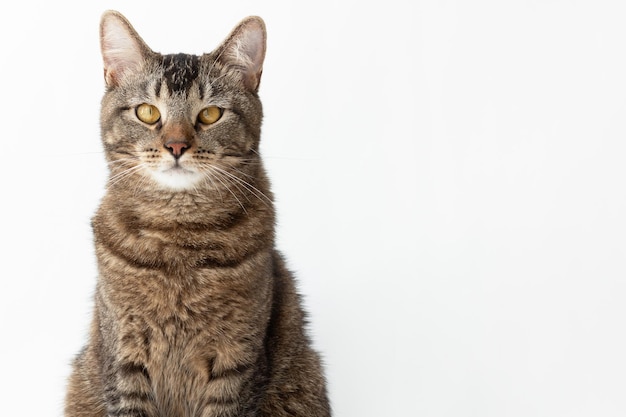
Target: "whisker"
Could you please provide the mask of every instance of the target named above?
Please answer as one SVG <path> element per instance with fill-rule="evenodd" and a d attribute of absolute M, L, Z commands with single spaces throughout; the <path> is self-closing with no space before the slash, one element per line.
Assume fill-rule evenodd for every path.
<path fill-rule="evenodd" d="M 220 172 L 218 168 L 214 166 L 211 167 L 216 171 L 214 171 L 217 175 L 222 177 L 227 182 L 232 185 L 245 197 L 248 202 L 250 202 L 250 200 L 247 195 L 242 189 L 236 181 L 226 175 L 222 172 Z"/>
<path fill-rule="evenodd" d="M 216 57 L 211 64 L 210 69 L 209 67 L 208 74 L 210 74 L 213 70 L 213 69 L 222 56 L 226 50 L 226 48 L 224 48 Z M 223 74 L 211 80 L 209 86 L 212 87 L 214 82 L 224 77 L 227 73 L 223 73 Z"/>
<path fill-rule="evenodd" d="M 121 159 L 113 161 L 108 162 L 109 167 L 111 167 L 115 165 L 127 164 L 130 163 L 136 163 L 137 161 L 136 159 L 130 158 L 123 158 L 125 159 Z"/>
<path fill-rule="evenodd" d="M 223 197 L 219 188 L 214 182 L 212 172 L 208 171 L 202 171 L 205 177 L 204 184 L 207 184 L 207 179 L 209 183 L 210 181 L 210 186 L 217 191 L 221 201 L 224 202 Z"/>
<path fill-rule="evenodd" d="M 265 160 L 269 159 L 284 160 L 305 161 L 318 161 L 321 159 L 317 158 L 306 157 L 284 156 L 280 156 L 264 154 L 263 159 Z M 251 152 L 259 156 L 260 157 L 261 156 L 259 152 L 253 149 L 250 149 Z"/>
<path fill-rule="evenodd" d="M 231 194 L 236 200 L 246 214 L 247 214 L 247 211 L 241 201 L 236 195 L 230 188 L 220 177 L 220 175 L 216 175 L 215 177 Z M 211 169 L 216 167 L 208 165 L 210 166 L 206 166 Z"/>
<path fill-rule="evenodd" d="M 230 169 L 238 174 L 242 175 L 251 179 L 255 179 L 256 178 L 254 175 L 246 173 L 240 170 L 233 167 L 230 168 Z"/>
<path fill-rule="evenodd" d="M 136 196 L 139 192 L 140 190 L 145 188 L 145 184 L 148 183 L 149 179 L 147 177 L 143 176 L 142 176 L 139 182 L 136 183 L 133 191 L 133 195 Z"/>
<path fill-rule="evenodd" d="M 106 188 L 112 187 L 118 183 L 129 178 L 133 174 L 143 168 L 142 164 L 133 166 L 118 173 L 110 177 L 107 183 Z"/>
<path fill-rule="evenodd" d="M 262 202 L 266 205 L 271 204 L 273 201 L 262 192 L 251 184 L 228 171 L 219 167 L 213 165 L 211 167 L 230 178 L 244 187 L 252 194 L 256 197 Z"/>

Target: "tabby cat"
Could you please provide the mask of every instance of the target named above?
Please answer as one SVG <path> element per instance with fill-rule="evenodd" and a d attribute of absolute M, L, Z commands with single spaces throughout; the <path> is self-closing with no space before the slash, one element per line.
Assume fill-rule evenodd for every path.
<path fill-rule="evenodd" d="M 257 17 L 245 18 L 215 51 L 200 56 L 184 54 L 162 55 L 151 50 L 122 15 L 110 10 L 102 16 L 100 31 L 106 88 L 101 109 L 101 136 L 110 172 L 107 191 L 92 221 L 99 273 L 95 294 L 94 314 L 87 345 L 74 361 L 65 403 L 65 415 L 94 417 L 329 416 L 330 412 L 322 366 L 306 332 L 306 321 L 294 280 L 274 246 L 274 213 L 269 184 L 259 153 L 262 112 L 258 91 L 266 45 L 264 21 Z"/>

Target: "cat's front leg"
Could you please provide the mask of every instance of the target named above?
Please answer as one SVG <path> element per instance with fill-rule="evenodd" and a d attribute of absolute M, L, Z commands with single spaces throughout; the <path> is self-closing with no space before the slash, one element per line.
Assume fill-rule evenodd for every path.
<path fill-rule="evenodd" d="M 104 393 L 107 413 L 107 417 L 158 417 L 159 415 L 155 404 L 153 392 L 151 387 L 150 376 L 146 368 L 141 364 L 129 362 L 118 364 L 111 364 L 105 372 L 105 388 Z"/>

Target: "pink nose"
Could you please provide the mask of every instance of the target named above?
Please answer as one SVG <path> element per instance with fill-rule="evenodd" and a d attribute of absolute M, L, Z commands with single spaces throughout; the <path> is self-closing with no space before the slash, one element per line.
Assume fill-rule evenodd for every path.
<path fill-rule="evenodd" d="M 164 145 L 167 150 L 177 159 L 181 157 L 182 155 L 190 146 L 188 143 L 182 142 L 177 142 L 171 141 L 173 142 L 168 142 Z"/>

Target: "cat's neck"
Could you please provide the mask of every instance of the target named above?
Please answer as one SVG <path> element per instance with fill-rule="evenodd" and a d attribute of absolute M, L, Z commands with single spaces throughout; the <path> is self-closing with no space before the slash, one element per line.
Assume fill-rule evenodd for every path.
<path fill-rule="evenodd" d="M 137 218 L 141 220 L 141 227 L 148 228 L 152 227 L 160 229 L 171 227 L 180 227 L 186 225 L 212 225 L 218 227 L 224 227 L 233 221 L 243 216 L 253 216 L 260 215 L 266 218 L 266 213 L 271 212 L 273 218 L 273 206 L 272 197 L 269 191 L 269 185 L 263 176 L 257 182 L 254 189 L 246 189 L 241 187 L 230 190 L 173 191 L 161 190 L 148 187 L 137 189 L 122 186 L 109 188 L 102 202 L 108 212 L 130 218 Z"/>
<path fill-rule="evenodd" d="M 196 194 L 182 192 L 172 193 L 139 191 L 134 193 L 123 188 L 116 190 L 111 188 L 104 198 L 92 222 L 96 239 L 112 251 L 122 256 L 132 257 L 129 262 L 148 266 L 173 265 L 183 260 L 183 268 L 201 265 L 233 265 L 262 250 L 271 250 L 274 245 L 274 210 L 271 203 L 260 199 L 228 200 L 225 195 Z"/>

